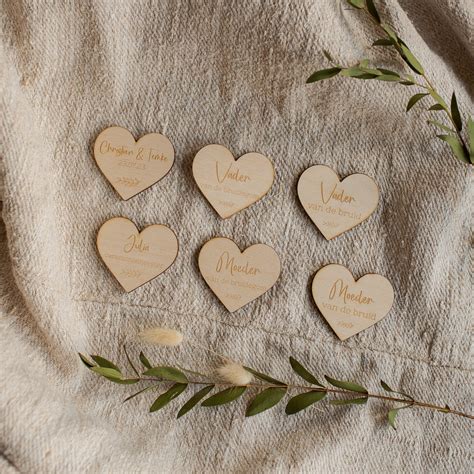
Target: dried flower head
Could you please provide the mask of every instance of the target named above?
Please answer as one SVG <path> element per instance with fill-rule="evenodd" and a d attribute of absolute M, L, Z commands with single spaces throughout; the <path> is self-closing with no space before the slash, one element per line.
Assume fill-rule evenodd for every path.
<path fill-rule="evenodd" d="M 144 330 L 137 335 L 143 341 L 150 344 L 165 346 L 176 346 L 180 345 L 183 340 L 183 334 L 176 330 L 168 328 L 158 327 L 153 327 Z"/>
<path fill-rule="evenodd" d="M 228 362 L 218 368 L 217 371 L 218 375 L 224 380 L 232 384 L 237 385 L 246 385 L 250 383 L 252 379 L 252 374 L 245 369 L 242 365 L 234 362 Z"/>

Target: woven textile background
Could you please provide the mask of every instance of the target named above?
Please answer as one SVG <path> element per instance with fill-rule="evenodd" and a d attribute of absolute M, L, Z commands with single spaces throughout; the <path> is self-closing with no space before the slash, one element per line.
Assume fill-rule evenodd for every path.
<path fill-rule="evenodd" d="M 287 363 L 290 354 L 305 362 L 318 377 L 326 374 L 361 382 L 377 392 L 380 378 L 420 398 L 470 412 L 472 400 L 470 242 L 472 174 L 434 135 L 420 106 L 405 114 L 404 107 L 413 91 L 394 84 L 338 78 L 312 85 L 303 84 L 310 73 L 327 65 L 322 48 L 347 65 L 362 57 L 377 57 L 379 64 L 399 70 L 405 67 L 384 48 L 369 48 L 377 33 L 365 18 L 338 0 L 247 0 L 89 1 L 3 0 L 1 8 L 1 198 L 3 202 L 0 247 L 0 470 L 4 473 L 283 472 L 469 472 L 472 468 L 470 428 L 468 420 L 422 410 L 401 412 L 397 432 L 386 426 L 387 405 L 370 401 L 366 407 L 334 407 L 322 404 L 294 417 L 285 417 L 282 405 L 254 418 L 244 419 L 245 401 L 218 409 L 197 409 L 176 422 L 177 402 L 158 414 L 147 413 L 155 394 L 120 403 L 134 388 L 112 384 L 84 369 L 76 352 L 99 353 L 126 366 L 121 346 L 126 340 L 135 355 L 140 347 L 133 339 L 137 331 L 154 324 L 179 328 L 193 339 L 276 377 L 295 380 Z M 379 3 L 381 12 L 416 53 L 445 97 L 455 89 L 463 111 L 473 111 L 474 17 L 472 0 L 388 0 Z M 317 269 L 328 263 L 345 264 L 357 278 L 368 272 L 379 272 L 392 282 L 396 295 L 393 310 L 377 325 L 342 343 L 335 336 L 313 303 L 309 285 Z M 219 235 L 232 238 L 242 248 L 261 241 L 274 247 L 282 260 L 282 275 L 272 290 L 234 314 L 229 314 L 205 284 L 197 269 L 197 252 L 207 239 Z M 181 249 L 174 265 L 162 276 L 126 295 L 96 255 L 96 231 L 106 219 L 120 215 L 132 219 L 139 227 L 155 223 L 169 224 L 178 234 Z M 296 181 L 307 166 L 328 164 L 342 176 L 361 171 L 373 177 L 381 189 L 381 202 L 370 220 L 331 242 L 325 241 L 297 201 Z M 237 156 L 253 150 L 267 155 L 275 164 L 277 178 L 268 196 L 226 221 L 219 218 L 198 190 L 191 173 L 192 158 L 201 147 L 214 142 L 226 145 Z M 175 166 L 161 182 L 124 203 L 98 170 L 91 153 L 95 136 L 110 124 L 126 127 L 137 137 L 153 131 L 167 135 L 176 149 Z M 148 349 L 150 359 L 211 371 L 218 361 L 185 346 L 170 350 Z"/>

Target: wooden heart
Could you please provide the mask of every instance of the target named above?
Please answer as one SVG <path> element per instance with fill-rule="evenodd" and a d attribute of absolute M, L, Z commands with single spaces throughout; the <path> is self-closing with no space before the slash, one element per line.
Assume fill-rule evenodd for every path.
<path fill-rule="evenodd" d="M 151 225 L 139 232 L 134 223 L 124 217 L 115 217 L 105 222 L 99 230 L 97 237 L 97 248 L 102 259 L 111 272 L 125 290 L 129 292 L 141 286 L 159 275 L 172 265 L 176 258 L 178 251 L 178 242 L 175 234 L 170 228 L 164 225 Z"/>
<path fill-rule="evenodd" d="M 101 132 L 94 143 L 94 157 L 101 171 L 123 199 L 127 200 L 137 194 L 151 186 L 164 177 L 170 170 L 174 161 L 174 151 L 171 142 L 163 135 L 156 133 L 148 134 L 140 138 L 137 142 L 129 131 L 121 127 L 110 127 Z"/>
<path fill-rule="evenodd" d="M 385 277 L 377 274 L 368 274 L 355 281 L 350 271 L 342 265 L 330 264 L 319 270 L 314 277 L 312 285 L 312 294 L 318 308 L 331 327 L 342 341 L 370 327 L 386 316 L 393 304 L 394 294 L 391 284 Z"/>
<path fill-rule="evenodd" d="M 281 269 L 280 260 L 274 249 L 264 244 L 256 244 L 249 247 L 242 252 L 234 242 L 228 238 L 218 237 L 212 239 L 203 245 L 199 254 L 198 263 L 200 271 L 207 284 L 229 311 L 233 312 L 262 295 L 272 287 L 278 279 Z"/>
<path fill-rule="evenodd" d="M 338 176 L 331 168 L 321 165 L 311 167 L 304 171 L 299 180 L 297 190 L 300 201 L 305 210 L 326 239 L 330 240 L 364 221 L 373 213 L 377 206 L 379 198 L 379 190 L 373 179 L 363 174 L 353 174 L 340 181 Z"/>
<path fill-rule="evenodd" d="M 193 161 L 193 172 L 194 178 L 199 188 L 212 206 L 223 219 L 227 218 L 252 204 L 263 197 L 270 189 L 274 180 L 274 167 L 269 159 L 258 153 L 248 153 L 235 160 L 231 152 L 222 145 L 213 144 L 204 147 L 196 155 Z"/>

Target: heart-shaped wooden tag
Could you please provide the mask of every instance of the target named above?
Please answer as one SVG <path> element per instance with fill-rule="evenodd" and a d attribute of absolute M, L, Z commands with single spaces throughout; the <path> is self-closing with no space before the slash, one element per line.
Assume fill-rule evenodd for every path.
<path fill-rule="evenodd" d="M 172 265 L 176 258 L 178 251 L 178 243 L 175 233 L 168 227 L 164 225 L 151 225 L 139 232 L 133 222 L 123 217 L 115 217 L 105 222 L 99 230 L 97 237 L 97 248 L 102 259 L 111 272 L 125 290 L 129 292 L 141 286 L 159 275 Z"/>
<path fill-rule="evenodd" d="M 170 170 L 174 161 L 174 148 L 166 136 L 157 133 L 153 133 L 142 136 L 137 142 L 129 131 L 121 127 L 111 127 L 102 131 L 97 138 L 94 145 L 94 157 L 101 171 L 123 199 L 127 200 L 151 186 L 164 177 Z"/>
<path fill-rule="evenodd" d="M 199 254 L 198 263 L 200 271 L 207 284 L 229 311 L 233 312 L 262 295 L 272 287 L 278 279 L 281 271 L 280 259 L 274 249 L 264 244 L 255 244 L 241 252 L 238 246 L 231 239 L 220 237 L 212 239 L 203 245 Z"/>
<path fill-rule="evenodd" d="M 305 210 L 326 239 L 330 240 L 364 221 L 373 213 L 377 206 L 379 198 L 379 190 L 373 179 L 363 174 L 353 174 L 340 181 L 338 175 L 329 167 L 322 165 L 315 165 L 304 171 L 299 180 L 297 190 L 300 201 Z"/>
<path fill-rule="evenodd" d="M 331 327 L 342 341 L 372 326 L 386 316 L 393 304 L 394 294 L 391 284 L 385 277 L 377 274 L 368 274 L 355 281 L 350 271 L 342 265 L 331 264 L 324 267 L 317 272 L 312 282 L 312 294 L 318 308 Z"/>
<path fill-rule="evenodd" d="M 272 162 L 262 154 L 256 153 L 248 153 L 235 160 L 231 152 L 222 145 L 213 144 L 204 147 L 196 155 L 193 162 L 193 172 L 194 178 L 199 188 L 212 206 L 223 219 L 227 218 L 241 210 L 248 207 L 264 196 L 270 189 L 274 180 L 274 168 Z"/>

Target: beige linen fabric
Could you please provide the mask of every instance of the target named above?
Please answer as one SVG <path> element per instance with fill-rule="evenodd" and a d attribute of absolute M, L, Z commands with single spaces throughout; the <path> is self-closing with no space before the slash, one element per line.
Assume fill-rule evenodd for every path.
<path fill-rule="evenodd" d="M 245 400 L 221 409 L 197 409 L 177 422 L 178 400 L 161 413 L 147 413 L 155 394 L 148 393 L 124 405 L 120 402 L 136 388 L 114 385 L 84 369 L 76 352 L 97 353 L 126 365 L 121 346 L 143 328 L 155 324 L 180 328 L 188 337 L 276 377 L 295 381 L 286 358 L 291 354 L 305 362 L 319 377 L 328 374 L 365 383 L 371 391 L 379 391 L 379 378 L 429 402 L 441 402 L 468 412 L 471 408 L 471 295 L 469 255 L 471 169 L 455 159 L 426 123 L 427 115 L 417 106 L 407 115 L 403 108 L 413 91 L 393 84 L 340 78 L 310 86 L 303 84 L 310 72 L 328 65 L 320 51 L 325 48 L 346 65 L 364 56 L 382 58 L 378 63 L 398 70 L 405 68 L 393 54 L 369 46 L 378 35 L 362 16 L 335 0 L 256 1 L 83 1 L 3 0 L 2 5 L 1 111 L 2 211 L 0 266 L 0 471 L 32 473 L 265 472 L 469 472 L 472 468 L 469 420 L 422 410 L 403 411 L 397 432 L 386 426 L 387 405 L 372 400 L 366 407 L 334 407 L 322 404 L 298 415 L 286 418 L 283 404 L 258 417 L 244 419 Z M 473 9 L 471 0 L 387 0 L 380 8 L 421 60 L 445 97 L 455 89 L 464 112 L 472 111 Z M 345 264 L 356 277 L 375 271 L 392 281 L 396 297 L 393 309 L 382 322 L 341 344 L 314 306 L 309 290 L 314 271 L 330 262 Z M 206 286 L 197 269 L 197 252 L 207 239 L 219 235 L 230 237 L 242 248 L 261 241 L 274 247 L 282 259 L 282 277 L 269 292 L 233 315 L 228 313 Z M 126 295 L 98 258 L 94 240 L 101 223 L 114 216 L 127 216 L 139 226 L 162 222 L 176 230 L 181 248 L 176 262 L 163 276 Z M 370 220 L 331 242 L 325 240 L 305 214 L 296 197 L 296 180 L 308 166 L 326 163 L 343 176 L 359 171 L 373 177 L 381 188 L 381 202 Z M 250 151 L 262 152 L 276 163 L 276 181 L 265 199 L 225 221 L 219 218 L 196 188 L 191 172 L 192 159 L 202 145 L 223 143 L 237 156 Z M 124 203 L 99 172 L 90 149 L 99 131 L 114 124 L 128 128 L 136 137 L 149 132 L 165 133 L 176 148 L 174 168 L 161 182 Z M 152 360 L 211 371 L 218 361 L 185 345 L 177 350 L 147 349 Z M 135 357 L 141 346 L 132 341 L 129 348 Z"/>

